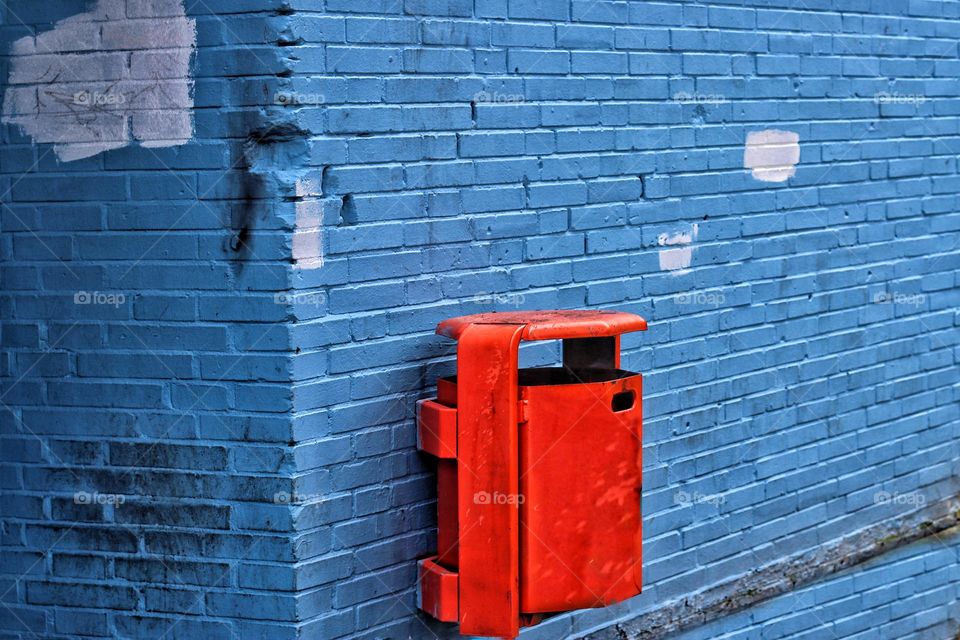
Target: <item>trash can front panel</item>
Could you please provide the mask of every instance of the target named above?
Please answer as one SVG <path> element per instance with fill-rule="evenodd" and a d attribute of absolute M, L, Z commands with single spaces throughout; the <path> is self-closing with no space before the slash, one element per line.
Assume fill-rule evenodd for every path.
<path fill-rule="evenodd" d="M 525 613 L 543 613 L 609 605 L 641 593 L 642 376 L 618 370 L 591 370 L 574 379 L 613 379 L 598 382 L 564 383 L 565 371 L 558 369 L 521 371 L 520 399 L 526 419 L 520 428 L 520 523 L 520 566 L 521 610 Z M 522 385 L 532 379 L 543 384 Z"/>

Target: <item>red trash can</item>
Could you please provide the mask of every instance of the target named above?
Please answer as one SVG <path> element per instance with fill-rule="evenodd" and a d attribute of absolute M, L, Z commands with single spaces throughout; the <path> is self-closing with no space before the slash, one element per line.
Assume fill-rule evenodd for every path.
<path fill-rule="evenodd" d="M 483 314 L 450 319 L 438 325 L 438 333 L 458 340 L 457 376 L 438 380 L 438 398 L 418 403 L 419 447 L 437 458 L 438 486 L 438 554 L 420 562 L 420 607 L 442 621 L 459 622 L 461 634 L 515 638 L 521 626 L 537 623 L 544 614 L 607 605 L 636 595 L 641 592 L 642 375 L 620 369 L 620 334 L 646 329 L 646 322 L 637 315 L 610 311 L 533 311 Z M 563 367 L 518 369 L 520 340 L 563 340 Z"/>

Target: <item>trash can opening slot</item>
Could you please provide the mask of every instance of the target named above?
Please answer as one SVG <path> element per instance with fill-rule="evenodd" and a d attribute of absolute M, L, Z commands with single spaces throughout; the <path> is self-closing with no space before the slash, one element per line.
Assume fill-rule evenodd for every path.
<path fill-rule="evenodd" d="M 624 391 L 614 395 L 612 399 L 612 408 L 613 412 L 622 412 L 633 408 L 636 396 L 635 391 Z"/>
<path fill-rule="evenodd" d="M 543 386 L 566 385 L 607 382 L 628 378 L 638 374 L 621 369 L 603 368 L 595 368 L 573 369 L 566 367 L 536 367 L 519 370 L 518 386 Z"/>

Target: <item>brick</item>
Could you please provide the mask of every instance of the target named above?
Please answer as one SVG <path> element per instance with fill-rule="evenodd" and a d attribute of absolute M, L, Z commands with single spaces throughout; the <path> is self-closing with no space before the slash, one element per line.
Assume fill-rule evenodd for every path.
<path fill-rule="evenodd" d="M 539 75 L 544 74 L 565 74 L 570 72 L 570 54 L 563 51 L 541 51 L 533 49 L 514 49 L 509 51 L 507 64 L 509 68 L 515 73 Z"/>
<path fill-rule="evenodd" d="M 355 73 L 370 73 L 399 71 L 401 67 L 401 51 L 395 48 L 381 47 L 351 47 L 331 46 L 327 48 L 328 67 L 332 72 Z"/>
<path fill-rule="evenodd" d="M 137 445 L 129 443 L 115 443 L 110 446 L 110 463 L 119 466 L 147 466 L 157 468 L 183 468 L 212 470 L 225 469 L 228 451 L 221 447 L 191 447 L 176 445 L 163 445 L 159 444 L 143 445 Z"/>
<path fill-rule="evenodd" d="M 24 177 L 13 187 L 12 194 L 15 201 L 41 202 L 57 201 L 55 202 L 121 200 L 126 199 L 126 179 L 122 176 L 107 176 L 102 175 L 81 177 L 66 176 L 58 180 L 58 189 L 54 192 L 50 192 L 46 179 L 35 176 Z"/>
<path fill-rule="evenodd" d="M 73 584 L 32 582 L 27 584 L 27 601 L 32 604 L 55 605 L 67 605 L 76 603 L 85 602 L 99 608 L 131 608 L 135 605 L 137 600 L 135 590 L 129 587 L 111 587 L 89 584 L 83 585 Z"/>

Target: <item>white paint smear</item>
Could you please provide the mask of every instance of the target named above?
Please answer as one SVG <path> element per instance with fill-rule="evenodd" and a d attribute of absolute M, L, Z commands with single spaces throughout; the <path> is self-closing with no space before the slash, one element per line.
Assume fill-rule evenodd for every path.
<path fill-rule="evenodd" d="M 293 234 L 292 247 L 294 262 L 298 268 L 306 270 L 316 269 L 322 267 L 324 263 L 322 241 L 323 202 L 319 199 L 320 185 L 314 181 L 302 179 L 297 182 L 297 195 L 301 198 L 296 203 L 296 209 L 295 230 Z"/>
<path fill-rule="evenodd" d="M 752 170 L 752 174 L 755 179 L 766 182 L 784 182 L 796 173 L 796 165 L 800 158 L 799 136 L 796 132 L 776 130 L 772 129 L 748 133 L 744 156 L 744 167 Z"/>
<path fill-rule="evenodd" d="M 658 246 L 674 248 L 659 250 L 659 263 L 661 270 L 677 271 L 689 268 L 692 262 L 693 250 L 692 244 L 698 235 L 698 224 L 693 224 L 689 230 L 676 232 L 671 234 L 662 233 L 658 237 Z"/>
<path fill-rule="evenodd" d="M 183 145 L 193 137 L 193 85 L 189 65 L 196 43 L 196 22 L 186 17 L 182 0 L 99 0 L 92 10 L 57 22 L 54 29 L 14 41 L 10 53 L 10 71 L 3 103 L 2 122 L 17 125 L 37 143 L 52 143 L 59 160 L 72 161 L 139 142 L 147 148 Z"/>

